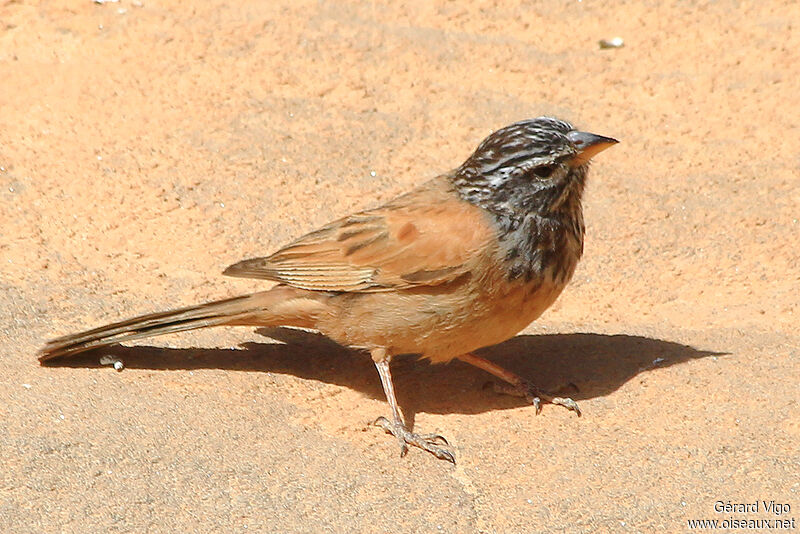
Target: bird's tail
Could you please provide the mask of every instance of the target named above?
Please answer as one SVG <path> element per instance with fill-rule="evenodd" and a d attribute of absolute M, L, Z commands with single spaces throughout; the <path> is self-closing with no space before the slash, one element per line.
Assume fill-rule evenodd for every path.
<path fill-rule="evenodd" d="M 213 326 L 244 324 L 268 325 L 272 323 L 290 325 L 296 322 L 299 327 L 303 325 L 284 316 L 278 316 L 268 312 L 277 302 L 286 298 L 279 289 L 227 299 L 169 311 L 149 314 L 83 332 L 62 337 L 50 341 L 39 351 L 39 361 L 43 362 L 56 358 L 69 356 L 92 349 L 143 338 Z"/>

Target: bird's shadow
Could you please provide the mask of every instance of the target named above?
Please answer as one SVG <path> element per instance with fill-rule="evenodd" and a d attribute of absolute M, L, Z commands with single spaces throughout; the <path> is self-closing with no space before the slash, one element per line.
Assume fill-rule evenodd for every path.
<path fill-rule="evenodd" d="M 563 393 L 577 401 L 606 396 L 639 374 L 694 359 L 728 354 L 701 350 L 678 343 L 638 336 L 574 333 L 545 335 L 521 335 L 495 346 L 482 349 L 478 353 L 529 380 L 542 389 Z M 164 370 L 220 369 L 238 371 L 279 373 L 351 388 L 373 398 L 384 398 L 379 379 L 368 354 L 344 348 L 320 334 L 289 328 L 258 328 L 257 333 L 281 343 L 244 343 L 237 348 L 223 349 L 176 349 L 151 346 L 119 346 L 103 349 L 102 354 L 112 354 L 122 360 L 126 368 Z M 515 408 L 527 403 L 524 399 L 500 395 L 485 386 L 494 379 L 485 372 L 457 360 L 445 365 L 431 365 L 414 357 L 400 357 L 393 360 L 392 369 L 398 400 L 411 423 L 416 412 L 474 414 L 492 410 Z M 99 351 L 90 351 L 71 358 L 47 362 L 49 366 L 76 367 L 99 367 Z"/>

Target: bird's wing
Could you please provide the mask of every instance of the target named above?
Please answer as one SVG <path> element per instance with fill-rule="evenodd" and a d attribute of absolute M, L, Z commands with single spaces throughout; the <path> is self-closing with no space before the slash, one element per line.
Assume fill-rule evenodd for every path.
<path fill-rule="evenodd" d="M 341 292 L 374 292 L 421 286 L 434 286 L 449 282 L 467 274 L 492 242 L 494 231 L 489 220 L 480 209 L 459 199 L 446 183 L 438 179 L 377 209 L 360 212 L 338 220 L 302 237 L 268 257 L 245 260 L 229 267 L 223 274 L 232 276 L 272 280 L 302 289 Z"/>

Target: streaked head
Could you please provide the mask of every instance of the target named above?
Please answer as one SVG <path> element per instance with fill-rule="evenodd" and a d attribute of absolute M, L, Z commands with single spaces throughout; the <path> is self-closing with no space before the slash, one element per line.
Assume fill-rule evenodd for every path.
<path fill-rule="evenodd" d="M 576 130 L 568 122 L 549 117 L 539 117 L 518 122 L 496 131 L 487 137 L 467 160 L 457 169 L 454 182 L 463 198 L 492 211 L 528 211 L 551 212 L 557 210 L 569 199 L 580 201 L 583 190 L 589 161 L 594 155 L 616 143 L 615 139 Z"/>

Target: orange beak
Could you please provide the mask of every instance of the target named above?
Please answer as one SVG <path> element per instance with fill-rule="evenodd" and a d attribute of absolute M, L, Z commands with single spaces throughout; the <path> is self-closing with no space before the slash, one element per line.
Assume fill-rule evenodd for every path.
<path fill-rule="evenodd" d="M 619 142 L 615 139 L 586 132 L 576 131 L 571 131 L 566 135 L 579 152 L 568 162 L 570 166 L 575 167 L 586 164 L 593 156 L 611 146 Z"/>

